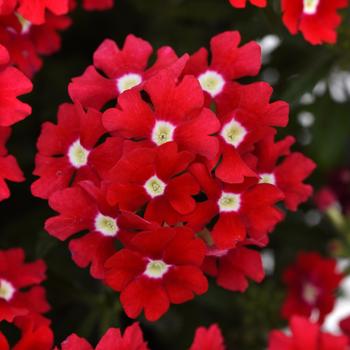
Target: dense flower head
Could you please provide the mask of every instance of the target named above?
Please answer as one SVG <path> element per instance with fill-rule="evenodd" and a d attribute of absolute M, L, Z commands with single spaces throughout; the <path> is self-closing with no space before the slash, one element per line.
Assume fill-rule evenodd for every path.
<path fill-rule="evenodd" d="M 329 43 L 334 44 L 337 39 L 337 35 L 336 30 L 341 21 L 341 18 L 337 11 L 348 6 L 348 0 L 282 0 L 283 22 L 291 33 L 295 34 L 299 31 L 301 32 L 307 41 L 314 45 L 325 43 Z"/>
<path fill-rule="evenodd" d="M 44 323 L 46 322 L 39 316 L 49 310 L 49 306 L 46 300 L 45 291 L 39 284 L 46 278 L 45 273 L 46 267 L 44 262 L 40 260 L 30 263 L 25 262 L 24 250 L 17 248 L 11 249 L 0 251 L 0 321 L 15 322 L 22 324 L 27 324 L 26 318 L 39 321 L 34 323 Z"/>
<path fill-rule="evenodd" d="M 296 263 L 285 270 L 283 277 L 284 282 L 288 287 L 287 295 L 282 308 L 282 314 L 285 318 L 289 318 L 296 314 L 308 317 L 310 316 L 322 323 L 325 317 L 333 308 L 335 301 L 335 292 L 343 277 L 341 273 L 337 271 L 336 260 L 329 258 L 324 258 L 318 253 L 313 252 L 307 253 L 302 252 L 298 255 Z"/>
<path fill-rule="evenodd" d="M 319 324 L 313 323 L 307 319 L 299 316 L 294 316 L 290 321 L 291 334 L 289 335 L 281 331 L 277 330 L 272 331 L 269 336 L 269 343 L 268 350 L 297 350 L 301 349 L 316 350 L 344 350 L 348 349 L 348 341 L 346 337 L 341 335 L 335 335 L 328 333 L 322 331 Z"/>
<path fill-rule="evenodd" d="M 57 215 L 47 220 L 45 229 L 60 240 L 68 240 L 73 259 L 80 268 L 89 266 L 92 275 L 103 280 L 120 294 L 122 305 L 128 316 L 136 318 L 143 310 L 147 319 L 156 320 L 166 312 L 170 305 L 182 303 L 207 290 L 206 274 L 215 278 L 218 285 L 232 291 L 244 291 L 248 286 L 248 279 L 259 282 L 265 277 L 258 248 L 268 245 L 269 235 L 285 215 L 279 206 L 283 200 L 286 209 L 294 210 L 311 195 L 311 187 L 303 183 L 314 168 L 314 163 L 300 153 L 291 153 L 292 137 L 275 142 L 276 127 L 285 127 L 288 122 L 289 105 L 282 101 L 271 101 L 272 89 L 266 82 L 243 84 L 236 79 L 257 74 L 261 64 L 259 44 L 252 42 L 239 47 L 241 39 L 238 32 L 225 32 L 211 39 L 211 61 L 205 48 L 191 56 L 185 54 L 180 59 L 170 47 L 159 48 L 155 63 L 148 68 L 148 61 L 153 50 L 150 44 L 130 34 L 121 49 L 111 40 L 104 41 L 94 54 L 94 62 L 81 77 L 74 78 L 68 89 L 74 103 L 60 105 L 57 124 L 45 122 L 38 141 L 35 174 L 38 178 L 32 185 L 32 194 L 47 200 Z M 211 79 L 219 76 L 223 79 L 217 87 Z M 208 87 L 220 88 L 213 93 Z"/>

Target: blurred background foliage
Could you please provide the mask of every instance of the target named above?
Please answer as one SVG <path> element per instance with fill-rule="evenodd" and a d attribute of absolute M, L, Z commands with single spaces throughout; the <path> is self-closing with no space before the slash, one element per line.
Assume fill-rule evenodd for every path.
<path fill-rule="evenodd" d="M 88 271 L 77 268 L 71 260 L 66 244 L 48 236 L 43 229 L 44 220 L 52 214 L 46 202 L 33 198 L 30 193 L 31 173 L 34 166 L 35 145 L 42 121 L 55 120 L 58 104 L 69 100 L 66 88 L 71 78 L 81 74 L 92 61 L 92 54 L 104 38 L 112 38 L 121 46 L 127 34 L 132 33 L 151 42 L 155 48 L 169 44 L 180 54 L 187 52 L 193 53 L 202 46 L 206 46 L 213 35 L 226 30 L 240 30 L 244 42 L 257 39 L 265 45 L 264 64 L 259 79 L 270 82 L 275 90 L 274 99 L 286 99 L 292 106 L 289 128 L 280 132 L 295 135 L 298 141 L 295 147 L 313 158 L 319 167 L 309 181 L 317 188 L 326 183 L 330 172 L 350 162 L 350 10 L 343 11 L 343 20 L 337 45 L 312 47 L 299 35 L 293 38 L 282 24 L 279 1 L 270 1 L 271 5 L 263 10 L 250 6 L 244 10 L 233 9 L 227 0 L 117 0 L 113 10 L 100 13 L 90 13 L 77 10 L 73 15 L 73 26 L 63 35 L 61 52 L 45 60 L 44 67 L 34 79 L 35 91 L 24 99 L 33 106 L 33 116 L 16 125 L 9 146 L 10 151 L 16 155 L 27 177 L 26 183 L 12 186 L 13 194 L 10 200 L 0 203 L 1 223 L 0 248 L 23 246 L 29 258 L 44 258 L 48 265 L 48 279 L 45 284 L 52 309 L 49 315 L 53 322 L 53 327 L 59 341 L 74 331 L 94 342 L 109 326 L 124 326 L 131 323 L 120 309 L 116 295 L 89 276 Z M 326 253 L 328 245 L 336 236 L 336 231 L 320 214 L 311 202 L 302 206 L 299 212 L 289 214 L 272 235 L 266 256 L 275 260 L 265 281 L 260 285 L 252 284 L 245 294 L 233 293 L 221 289 L 212 284 L 209 293 L 186 304 L 172 307 L 169 313 L 154 325 L 141 318 L 146 337 L 153 349 L 186 349 L 190 344 L 196 327 L 217 322 L 223 330 L 229 349 L 263 349 L 266 343 L 266 334 L 270 329 L 285 326 L 278 313 L 285 291 L 280 279 L 284 267 L 293 261 L 299 250 L 318 250 Z"/>

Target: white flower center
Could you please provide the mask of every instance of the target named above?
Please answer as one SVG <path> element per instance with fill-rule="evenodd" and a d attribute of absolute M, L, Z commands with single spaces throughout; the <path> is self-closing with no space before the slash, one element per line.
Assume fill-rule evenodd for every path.
<path fill-rule="evenodd" d="M 9 282 L 3 279 L 0 279 L 0 299 L 5 299 L 3 300 L 9 301 L 11 300 L 16 290 L 13 285 Z"/>
<path fill-rule="evenodd" d="M 163 277 L 167 272 L 170 266 L 161 260 L 150 260 L 148 264 L 144 273 L 147 276 L 151 278 L 155 278 L 157 279 Z"/>
<path fill-rule="evenodd" d="M 149 195 L 153 198 L 156 197 L 163 195 L 165 191 L 166 185 L 164 182 L 155 175 L 148 179 L 145 184 L 144 187 Z"/>
<path fill-rule="evenodd" d="M 310 304 L 315 304 L 315 303 L 317 300 L 319 292 L 317 288 L 313 285 L 309 283 L 306 283 L 303 287 L 303 297 L 306 302 Z"/>
<path fill-rule="evenodd" d="M 68 156 L 71 163 L 75 168 L 79 168 L 84 166 L 87 165 L 89 153 L 91 153 L 81 145 L 80 140 L 76 140 L 70 147 L 68 151 Z"/>
<path fill-rule="evenodd" d="M 117 79 L 117 87 L 120 94 L 127 90 L 131 89 L 136 86 L 140 84 L 142 82 L 142 78 L 139 74 L 133 73 L 128 73 Z"/>
<path fill-rule="evenodd" d="M 113 217 L 102 215 L 104 214 L 99 213 L 95 218 L 95 227 L 96 231 L 100 232 L 102 235 L 111 237 L 115 236 L 118 232 L 119 229 L 117 223 L 116 219 L 112 218 Z"/>
<path fill-rule="evenodd" d="M 303 10 L 304 14 L 310 15 L 314 15 L 317 11 L 320 0 L 303 0 Z"/>
<path fill-rule="evenodd" d="M 247 133 L 246 129 L 237 121 L 233 119 L 231 121 L 224 125 L 223 129 L 222 127 L 221 135 L 226 142 L 227 143 L 236 147 L 240 146 L 239 145 L 244 139 Z"/>
<path fill-rule="evenodd" d="M 223 192 L 219 200 L 218 201 L 220 212 L 236 212 L 240 209 L 241 199 L 239 194 Z"/>
<path fill-rule="evenodd" d="M 276 183 L 276 179 L 274 174 L 272 173 L 263 173 L 265 174 L 260 174 L 260 178 L 259 183 L 262 184 L 270 184 L 275 185 Z"/>
<path fill-rule="evenodd" d="M 18 13 L 15 13 L 16 16 L 18 20 L 21 25 L 22 28 L 21 31 L 22 34 L 28 33 L 32 25 L 33 24 Z"/>
<path fill-rule="evenodd" d="M 157 121 L 152 131 L 152 141 L 158 146 L 168 142 L 173 141 L 173 135 L 175 130 L 175 126 L 172 124 L 168 122 L 164 121 Z"/>
<path fill-rule="evenodd" d="M 218 73 L 214 71 L 209 70 L 199 76 L 198 79 L 203 90 L 207 92 L 213 97 L 214 97 L 221 93 L 224 87 L 225 83 L 225 81 L 221 74 Z"/>

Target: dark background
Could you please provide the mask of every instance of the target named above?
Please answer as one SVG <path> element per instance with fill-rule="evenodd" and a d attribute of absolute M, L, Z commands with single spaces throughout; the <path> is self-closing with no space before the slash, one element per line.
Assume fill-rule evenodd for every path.
<path fill-rule="evenodd" d="M 0 204 L 0 248 L 23 246 L 29 259 L 44 258 L 48 265 L 48 279 L 45 283 L 52 308 L 50 315 L 58 342 L 74 332 L 94 342 L 111 326 L 124 326 L 131 323 L 121 311 L 117 301 L 118 297 L 89 276 L 88 271 L 77 268 L 70 258 L 67 244 L 50 237 L 43 231 L 43 223 L 51 214 L 47 202 L 31 197 L 29 186 L 33 179 L 31 173 L 34 166 L 35 144 L 42 122 L 48 120 L 54 121 L 58 105 L 68 100 L 67 87 L 71 78 L 81 74 L 92 61 L 92 54 L 104 38 L 112 38 L 121 46 L 127 34 L 132 33 L 149 41 L 156 48 L 169 44 L 180 54 L 187 52 L 192 53 L 202 46 L 207 46 L 211 37 L 225 30 L 240 30 L 244 42 L 260 39 L 269 34 L 276 34 L 282 40 L 281 44 L 272 54 L 268 63 L 264 65 L 260 79 L 279 74 L 279 80 L 273 84 L 275 90 L 274 99 L 284 99 L 291 103 L 292 110 L 289 127 L 280 131 L 280 135 L 291 134 L 297 137 L 299 141 L 295 147 L 314 159 L 319 167 L 309 181 L 317 188 L 327 182 L 328 174 L 338 167 L 350 163 L 350 102 L 348 97 L 342 102 L 334 101 L 329 92 L 329 80 L 335 69 L 350 70 L 350 10 L 343 11 L 344 16 L 337 45 L 312 47 L 299 35 L 293 38 L 283 26 L 278 1 L 269 1 L 273 5 L 263 10 L 250 6 L 244 10 L 233 9 L 227 0 L 117 0 L 113 10 L 99 13 L 91 13 L 78 10 L 73 14 L 73 26 L 62 35 L 62 50 L 54 56 L 46 58 L 44 66 L 34 79 L 34 92 L 25 98 L 33 107 L 33 114 L 26 120 L 16 125 L 9 146 L 10 152 L 16 156 L 27 177 L 26 183 L 12 185 L 12 198 Z M 146 337 L 153 349 L 187 349 L 191 343 L 195 328 L 217 322 L 223 330 L 229 349 L 263 349 L 266 344 L 266 336 L 269 330 L 286 325 L 279 317 L 279 309 L 285 292 L 280 280 L 281 272 L 295 257 L 299 250 L 315 250 L 326 252 L 329 242 L 338 235 L 331 225 L 324 219 L 318 224 L 318 214 L 311 202 L 302 206 L 298 213 L 289 213 L 284 223 L 280 224 L 272 236 L 271 243 L 268 248 L 275 258 L 276 269 L 260 286 L 253 283 L 245 294 L 233 293 L 216 287 L 213 282 L 207 294 L 183 305 L 173 307 L 159 322 L 152 324 L 140 318 Z M 305 93 L 312 92 L 315 84 L 322 80 L 328 84 L 324 94 L 315 98 L 311 104 L 303 105 L 299 100 Z M 297 117 L 302 110 L 314 113 L 315 123 L 307 128 L 301 126 Z"/>

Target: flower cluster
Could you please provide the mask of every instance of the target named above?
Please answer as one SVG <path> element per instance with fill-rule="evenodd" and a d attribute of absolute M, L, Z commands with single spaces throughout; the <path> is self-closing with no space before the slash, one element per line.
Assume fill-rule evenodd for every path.
<path fill-rule="evenodd" d="M 283 101 L 270 102 L 272 87 L 262 82 L 243 85 L 236 79 L 257 74 L 261 65 L 260 48 L 254 41 L 241 46 L 239 32 L 224 32 L 211 39 L 210 61 L 205 47 L 194 54 L 180 57 L 169 47 L 159 48 L 155 64 L 147 66 L 152 49 L 149 43 L 132 35 L 128 36 L 122 49 L 110 40 L 104 41 L 94 54 L 94 62 L 81 77 L 74 78 L 68 89 L 74 103 L 61 105 L 57 124 L 45 122 L 38 140 L 35 174 L 39 178 L 31 185 L 34 196 L 49 200 L 50 207 L 59 214 L 46 221 L 45 228 L 52 235 L 63 241 L 75 236 L 69 243 L 73 260 L 81 267 L 90 266 L 91 274 L 119 292 L 121 303 L 128 316 L 135 318 L 144 310 L 147 319 L 154 321 L 163 315 L 171 304 L 180 304 L 206 292 L 208 287 L 207 275 L 214 277 L 221 287 L 234 291 L 244 291 L 248 285 L 248 278 L 260 282 L 264 276 L 260 253 L 254 248 L 268 245 L 268 235 L 285 215 L 275 204 L 282 201 L 287 209 L 294 210 L 311 195 L 312 188 L 302 183 L 315 167 L 314 163 L 300 153 L 290 152 L 293 137 L 275 141 L 276 127 L 285 127 L 288 121 L 288 105 Z"/>
<path fill-rule="evenodd" d="M 8 154 L 6 147 L 6 143 L 11 133 L 11 126 L 27 117 L 31 112 L 31 107 L 18 99 L 18 97 L 31 91 L 32 89 L 32 84 L 28 78 L 16 68 L 9 66 L 9 54 L 5 47 L 0 45 L 0 202 L 10 196 L 10 192 L 5 180 L 20 182 L 24 180 L 23 175 L 14 157 Z"/>
<path fill-rule="evenodd" d="M 0 44 L 6 47 L 10 55 L 10 63 L 16 66 L 30 78 L 39 71 L 42 65 L 42 56 L 50 55 L 56 52 L 60 49 L 61 43 L 59 32 L 68 28 L 72 22 L 68 15 L 76 6 L 75 0 L 43 0 L 39 1 L 27 0 L 5 0 L 0 2 Z M 87 10 L 103 10 L 113 7 L 113 0 L 83 0 L 83 7 Z"/>
<path fill-rule="evenodd" d="M 348 6 L 348 0 L 281 0 L 281 6 L 283 14 L 283 22 L 291 34 L 295 35 L 300 31 L 308 42 L 314 45 L 325 43 L 335 44 L 337 38 L 336 30 L 341 22 L 341 18 L 337 11 Z M 230 0 L 231 5 L 237 8 L 245 8 L 248 0 Z M 249 0 L 254 5 L 260 7 L 265 7 L 267 4 L 267 0 Z"/>

